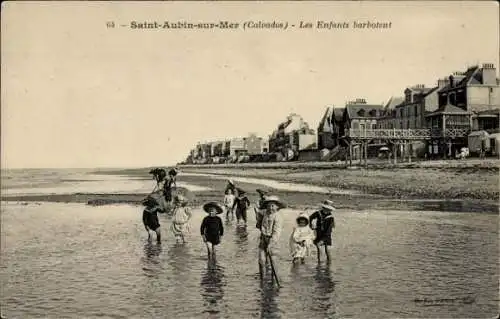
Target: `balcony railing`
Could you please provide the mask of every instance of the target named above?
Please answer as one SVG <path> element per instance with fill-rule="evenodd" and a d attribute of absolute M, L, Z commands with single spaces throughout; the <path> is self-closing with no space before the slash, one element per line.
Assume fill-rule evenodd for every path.
<path fill-rule="evenodd" d="M 424 140 L 434 138 L 442 138 L 447 137 L 449 138 L 466 137 L 470 130 L 467 128 L 449 128 L 444 131 L 440 129 L 367 129 L 363 130 L 357 129 L 349 129 L 347 132 L 347 137 L 358 139 L 391 139 L 414 140 Z"/>

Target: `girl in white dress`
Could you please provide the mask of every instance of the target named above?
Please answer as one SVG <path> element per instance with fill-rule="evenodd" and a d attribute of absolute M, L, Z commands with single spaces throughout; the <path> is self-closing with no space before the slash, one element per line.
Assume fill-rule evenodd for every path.
<path fill-rule="evenodd" d="M 189 222 L 192 216 L 191 210 L 187 206 L 187 200 L 184 196 L 180 195 L 176 195 L 174 201 L 174 209 L 172 215 L 173 215 L 171 227 L 171 230 L 175 237 L 177 242 L 185 243 L 185 236 L 190 230 L 190 226 Z"/>
<path fill-rule="evenodd" d="M 293 258 L 293 263 L 299 262 L 304 263 L 304 258 L 310 254 L 310 249 L 312 245 L 314 238 L 314 233 L 309 226 L 309 219 L 307 213 L 301 213 L 296 220 L 297 225 L 294 228 L 289 241 L 290 248 L 290 252 Z"/>

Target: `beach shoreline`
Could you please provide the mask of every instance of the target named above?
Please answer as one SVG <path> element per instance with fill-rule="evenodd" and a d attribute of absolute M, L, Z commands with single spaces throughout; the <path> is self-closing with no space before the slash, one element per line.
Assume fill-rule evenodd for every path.
<path fill-rule="evenodd" d="M 179 192 L 189 197 L 189 206 L 198 207 L 207 201 L 220 200 L 225 183 L 225 177 L 251 178 L 253 181 L 242 183 L 253 201 L 258 198 L 254 190 L 260 187 L 259 180 L 269 180 L 355 191 L 356 194 L 323 194 L 312 192 L 302 192 L 280 189 L 272 189 L 273 193 L 286 199 L 292 208 L 309 209 L 326 197 L 333 199 L 340 208 L 353 209 L 369 209 L 373 207 L 381 209 L 410 209 L 415 207 L 405 202 L 421 203 L 420 207 L 436 210 L 446 210 L 446 206 L 459 211 L 479 211 L 483 208 L 489 212 L 498 212 L 498 196 L 499 168 L 498 161 L 452 161 L 448 163 L 426 163 L 426 166 L 371 168 L 367 169 L 359 167 L 346 168 L 328 167 L 327 163 L 273 163 L 236 166 L 226 165 L 179 165 L 180 172 L 179 180 L 184 180 L 206 186 L 210 186 L 211 190 L 192 192 L 179 186 Z M 118 204 L 140 205 L 142 200 L 149 194 L 143 193 L 112 194 L 88 193 L 29 195 L 16 195 L 2 196 L 2 201 L 17 202 L 43 202 L 82 203 L 95 206 Z M 118 175 L 150 180 L 149 168 L 101 170 L 92 172 L 93 174 Z M 203 178 L 199 178 L 196 174 L 209 174 Z M 209 176 L 216 175 L 217 179 Z"/>
<path fill-rule="evenodd" d="M 463 161 L 452 160 L 448 161 L 428 161 L 391 165 L 382 163 L 372 164 L 368 169 L 357 166 L 346 168 L 337 163 L 309 162 L 274 163 L 217 164 L 207 165 L 179 165 L 180 172 L 208 174 L 231 177 L 241 177 L 267 179 L 285 182 L 307 184 L 317 186 L 357 191 L 363 193 L 384 196 L 395 199 L 430 199 L 481 200 L 490 201 L 498 203 L 500 194 L 499 189 L 499 173 L 500 161 L 496 159 L 472 159 Z M 119 174 L 137 177 L 147 174 L 146 169 L 135 169 L 131 170 L 113 171 L 105 172 L 109 174 Z"/>

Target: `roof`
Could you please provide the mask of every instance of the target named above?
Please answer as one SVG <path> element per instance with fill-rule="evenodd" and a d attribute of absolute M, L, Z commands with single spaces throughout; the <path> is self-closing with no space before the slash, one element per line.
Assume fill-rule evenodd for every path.
<path fill-rule="evenodd" d="M 468 111 L 453 105 L 448 103 L 448 104 L 445 105 L 440 107 L 435 111 L 428 114 L 429 115 L 434 115 L 442 113 L 454 113 L 469 114 L 469 112 Z"/>
<path fill-rule="evenodd" d="M 429 92 L 428 90 L 427 93 L 424 94 L 424 97 L 429 95 L 433 93 L 434 92 L 439 90 L 439 86 L 435 86 L 437 87 L 430 88 Z"/>
<path fill-rule="evenodd" d="M 404 103 L 405 99 L 402 97 L 391 97 L 385 105 L 382 112 L 384 117 L 392 117 L 392 110 L 393 110 L 398 106 Z"/>
<path fill-rule="evenodd" d="M 346 110 L 349 117 L 349 118 L 370 117 L 369 113 L 374 110 L 379 111 L 379 112 L 380 113 L 374 117 L 378 117 L 382 114 L 380 114 L 384 109 L 384 106 L 382 105 L 356 104 L 349 104 L 347 105 L 346 106 Z M 363 109 L 365 115 L 360 115 L 359 112 L 362 111 Z"/>
<path fill-rule="evenodd" d="M 480 116 L 499 116 L 500 114 L 500 109 L 498 108 L 494 108 L 496 109 L 486 109 L 472 110 L 475 111 L 475 115 Z"/>
<path fill-rule="evenodd" d="M 479 66 L 472 66 L 474 67 L 469 67 L 467 71 L 464 74 L 459 76 L 463 78 L 462 79 L 452 87 L 451 84 L 449 84 L 442 88 L 439 92 L 444 92 L 457 87 L 463 87 L 467 85 L 468 84 L 481 84 L 482 82 L 482 74 L 478 71 L 480 70 Z"/>
<path fill-rule="evenodd" d="M 410 90 L 414 92 L 423 94 L 427 94 L 432 88 L 416 86 L 412 87 L 408 87 L 407 90 Z"/>
<path fill-rule="evenodd" d="M 391 97 L 387 103 L 386 104 L 384 108 L 387 111 L 393 109 L 398 105 L 404 102 L 406 100 L 402 97 Z"/>
<path fill-rule="evenodd" d="M 331 124 L 331 120 L 333 113 L 333 108 L 328 106 L 323 116 L 318 125 L 318 131 L 323 132 L 333 132 L 333 129 Z"/>
<path fill-rule="evenodd" d="M 335 121 L 340 122 L 342 120 L 344 111 L 345 111 L 345 107 L 341 108 L 336 108 L 334 107 L 333 109 Z"/>

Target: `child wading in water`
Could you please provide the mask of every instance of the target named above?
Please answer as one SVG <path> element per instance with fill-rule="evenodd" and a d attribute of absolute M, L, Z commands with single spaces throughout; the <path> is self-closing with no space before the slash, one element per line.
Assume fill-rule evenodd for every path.
<path fill-rule="evenodd" d="M 309 226 L 309 219 L 306 213 L 301 213 L 296 220 L 297 225 L 294 229 L 290 237 L 290 243 L 289 241 L 291 255 L 292 255 L 294 264 L 298 262 L 304 263 L 304 258 L 310 254 L 310 248 L 313 242 L 314 236 L 313 232 Z"/>
<path fill-rule="evenodd" d="M 191 219 L 192 215 L 190 208 L 186 207 L 187 203 L 187 199 L 181 195 L 176 195 L 174 199 L 175 207 L 173 213 L 173 220 L 171 226 L 171 230 L 175 237 L 177 242 L 185 243 L 185 236 L 190 230 L 189 220 Z"/>
<path fill-rule="evenodd" d="M 237 196 L 234 202 L 233 208 L 236 208 L 236 213 L 237 223 L 240 224 L 240 220 L 244 221 L 243 222 L 243 226 L 247 224 L 247 210 L 251 203 L 250 202 L 247 196 L 245 191 L 239 188 L 237 188 L 238 198 Z"/>
<path fill-rule="evenodd" d="M 233 218 L 234 220 L 234 212 L 233 207 L 235 199 L 232 189 L 228 188 L 225 193 L 224 200 L 224 207 L 226 211 L 226 219 L 229 219 L 230 215 L 232 220 Z"/>
<path fill-rule="evenodd" d="M 320 246 L 324 245 L 325 254 L 326 256 L 327 262 L 330 262 L 330 254 L 328 249 L 332 244 L 332 232 L 335 227 L 335 221 L 332 212 L 336 210 L 333 206 L 333 202 L 329 200 L 325 200 L 321 205 L 321 209 L 315 212 L 311 215 L 309 219 L 310 223 L 310 227 L 316 231 L 316 237 L 313 243 L 317 246 L 318 261 L 319 263 L 321 254 Z"/>
<path fill-rule="evenodd" d="M 207 247 L 208 259 L 215 258 L 215 246 L 219 244 L 224 232 L 223 224 L 221 218 L 216 215 L 223 213 L 223 209 L 218 203 L 214 202 L 210 202 L 203 205 L 203 210 L 209 214 L 209 215 L 204 218 L 201 225 L 200 230 L 201 235 Z"/>
<path fill-rule="evenodd" d="M 151 235 L 150 230 L 156 232 L 157 238 L 157 242 L 161 244 L 161 238 L 160 225 L 157 213 L 162 211 L 161 207 L 160 207 L 155 199 L 149 196 L 142 202 L 145 207 L 143 214 L 143 223 L 145 228 L 148 233 L 148 240 L 151 240 Z"/>

